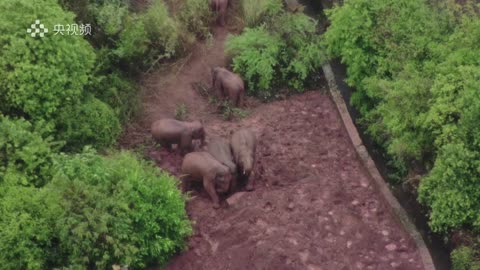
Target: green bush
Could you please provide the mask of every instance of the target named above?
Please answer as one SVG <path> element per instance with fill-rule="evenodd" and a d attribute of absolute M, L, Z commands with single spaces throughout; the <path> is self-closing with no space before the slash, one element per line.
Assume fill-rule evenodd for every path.
<path fill-rule="evenodd" d="M 59 138 L 65 141 L 67 150 L 80 150 L 86 145 L 91 145 L 101 149 L 110 146 L 115 142 L 121 131 L 121 127 L 117 116 L 109 105 L 92 96 L 87 96 L 83 103 L 75 107 L 66 109 L 61 111 L 59 118 Z"/>
<path fill-rule="evenodd" d="M 233 70 L 241 75 L 246 81 L 249 92 L 262 98 L 267 99 L 274 97 L 276 93 L 275 87 L 287 85 L 300 92 L 304 89 L 309 80 L 324 62 L 320 38 L 316 33 L 317 22 L 303 14 L 282 13 L 275 18 L 271 24 L 254 28 L 246 28 L 244 32 L 237 36 L 229 36 L 226 45 L 226 53 L 233 58 Z"/>
<path fill-rule="evenodd" d="M 274 16 L 282 12 L 283 6 L 283 2 L 280 0 L 241 0 L 241 10 L 244 21 L 247 27 L 253 27 L 261 25 L 262 23 L 270 21 Z"/>
<path fill-rule="evenodd" d="M 141 269 L 150 264 L 164 264 L 171 256 L 184 247 L 186 238 L 191 232 L 191 226 L 185 211 L 185 198 L 177 187 L 177 181 L 169 175 L 160 172 L 155 166 L 138 160 L 129 153 L 118 153 L 104 158 L 90 151 L 71 156 L 61 155 L 57 157 L 54 165 L 55 173 L 53 179 L 42 189 L 18 186 L 1 189 L 0 196 L 0 259 L 5 269 L 52 269 L 57 268 L 86 269 L 111 269 L 113 264 L 129 265 L 131 269 Z"/>
<path fill-rule="evenodd" d="M 52 138 L 45 138 L 40 123 L 35 127 L 30 123 L 24 120 L 14 120 L 7 117 L 0 116 L 0 185 L 14 185 L 33 186 L 40 187 L 44 185 L 50 180 L 51 176 L 52 159 L 54 151 L 58 149 L 59 145 L 52 142 Z"/>
<path fill-rule="evenodd" d="M 142 15 L 142 19 L 152 50 L 152 59 L 154 60 L 158 57 L 162 57 L 169 58 L 175 55 L 176 50 L 178 46 L 178 23 L 172 18 L 170 16 L 167 8 L 163 1 L 159 0 L 153 0 L 146 12 Z"/>
<path fill-rule="evenodd" d="M 284 44 L 280 38 L 270 33 L 263 27 L 251 29 L 247 28 L 240 36 L 229 36 L 226 45 L 226 52 L 233 57 L 233 70 L 241 74 L 246 81 L 249 93 L 265 98 L 269 98 L 271 94 L 269 90 L 273 87 L 274 78 L 278 76 L 279 62 L 279 56 Z"/>
<path fill-rule="evenodd" d="M 56 223 L 60 223 L 65 214 L 58 203 L 61 199 L 56 195 L 59 193 L 51 193 L 48 189 L 19 186 L 11 186 L 7 188 L 0 184 L 0 231 L 0 260 L 3 269 L 9 270 L 20 269 L 36 270 L 37 269 L 51 269 L 63 255 L 61 251 L 57 249 L 58 241 L 58 233 L 55 226 Z"/>
<path fill-rule="evenodd" d="M 123 123 L 131 119 L 140 108 L 140 99 L 139 95 L 140 91 L 133 81 L 128 80 L 120 71 L 116 70 L 107 75 L 100 75 L 96 76 L 95 80 L 92 80 L 92 85 L 89 87 L 96 98 L 109 105 L 115 112 L 121 123 Z"/>
<path fill-rule="evenodd" d="M 93 13 L 95 17 L 97 26 L 99 26 L 107 36 L 117 36 L 124 27 L 125 20 L 128 15 L 128 6 L 122 1 L 114 0 L 112 1 L 106 1 L 101 4 L 91 5 L 91 9 L 93 9 Z"/>
<path fill-rule="evenodd" d="M 412 169 L 411 163 L 429 172 L 420 183 L 418 192 L 420 201 L 430 207 L 430 226 L 435 231 L 445 233 L 463 227 L 471 228 L 477 232 L 480 228 L 480 161 L 480 98 L 477 91 L 480 80 L 480 69 L 477 61 L 480 57 L 480 15 L 468 4 L 461 6 L 448 2 L 408 1 L 352 0 L 327 12 L 332 23 L 324 36 L 330 56 L 340 57 L 347 66 L 348 83 L 357 88 L 351 100 L 362 114 L 362 122 L 376 141 L 385 147 L 390 155 L 408 169 Z"/>
<path fill-rule="evenodd" d="M 207 38 L 210 34 L 210 24 L 214 21 L 214 16 L 209 6 L 208 1 L 200 0 L 186 0 L 181 8 L 179 15 L 179 20 L 180 22 L 186 30 L 196 35 L 198 38 L 203 39 Z"/>
<path fill-rule="evenodd" d="M 468 247 L 462 247 L 454 250 L 451 254 L 452 266 L 452 270 L 479 270 L 480 268 L 480 263 L 474 257 L 474 253 L 472 249 Z"/>
<path fill-rule="evenodd" d="M 132 14 L 126 18 L 125 29 L 119 34 L 119 38 L 116 42 L 116 48 L 113 50 L 123 65 L 130 69 L 137 70 L 144 70 L 162 59 L 167 59 L 173 57 L 178 49 L 179 45 L 179 32 L 177 22 L 169 15 L 168 10 L 164 3 L 160 0 L 155 0 L 150 4 L 145 12 L 141 14 Z"/>
<path fill-rule="evenodd" d="M 83 87 L 88 80 L 94 61 L 94 55 L 92 47 L 80 36 L 53 35 L 54 24 L 70 24 L 74 22 L 72 13 L 63 11 L 55 0 L 46 0 L 36 1 L 34 5 L 30 0 L 6 0 L 0 2 L 0 45 L 2 49 L 0 53 L 0 111 L 6 115 L 26 117 L 35 121 L 44 120 L 52 127 L 54 126 L 53 119 L 60 108 L 78 103 L 82 93 Z M 27 34 L 26 30 L 38 18 L 51 32 L 44 38 L 38 37 L 34 38 Z"/>
<path fill-rule="evenodd" d="M 299 91 L 303 90 L 307 81 L 309 76 L 314 72 L 318 71 L 325 59 L 321 45 L 320 38 L 316 32 L 317 22 L 311 18 L 303 14 L 296 14 L 287 13 L 279 17 L 270 26 L 271 32 L 275 33 L 281 37 L 285 43 L 282 55 L 284 63 L 281 70 L 283 82 L 288 82 L 288 85 Z"/>
<path fill-rule="evenodd" d="M 448 144 L 443 147 L 429 176 L 422 180 L 419 191 L 419 198 L 421 202 L 428 204 L 431 208 L 431 212 L 430 216 L 432 229 L 435 231 L 445 232 L 450 229 L 459 227 L 468 224 L 473 224 L 480 227 L 480 190 L 478 187 L 480 183 L 480 154 L 470 151 L 464 144 Z"/>
<path fill-rule="evenodd" d="M 140 64 L 142 68 L 145 64 L 145 60 L 141 57 L 147 54 L 149 47 L 149 42 L 143 21 L 137 16 L 131 15 L 127 20 L 124 30 L 120 33 L 119 38 L 117 42 L 117 46 L 114 51 L 118 58 L 122 59 L 130 65 L 129 67 L 134 66 Z"/>

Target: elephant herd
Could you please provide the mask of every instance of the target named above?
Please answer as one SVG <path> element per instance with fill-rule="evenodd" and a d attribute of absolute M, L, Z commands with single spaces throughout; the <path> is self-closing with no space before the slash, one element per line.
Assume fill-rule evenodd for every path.
<path fill-rule="evenodd" d="M 254 180 L 251 176 L 254 167 L 257 140 L 255 135 L 250 129 L 241 129 L 232 133 L 229 139 L 214 137 L 205 145 L 206 134 L 203 125 L 200 121 L 186 122 L 173 119 L 162 119 L 154 122 L 151 127 L 151 132 L 153 139 L 164 147 L 171 151 L 174 144 L 184 157 L 181 168 L 184 190 L 188 190 L 191 181 L 202 181 L 204 189 L 212 199 L 214 208 L 220 208 L 219 193 L 235 192 L 239 180 L 243 178 L 246 182 L 246 190 L 251 192 L 254 188 Z M 212 87 L 220 99 L 227 99 L 235 106 L 244 106 L 244 84 L 240 76 L 220 67 L 216 67 L 211 69 L 212 75 Z M 194 152 L 194 140 L 200 141 L 201 151 Z"/>

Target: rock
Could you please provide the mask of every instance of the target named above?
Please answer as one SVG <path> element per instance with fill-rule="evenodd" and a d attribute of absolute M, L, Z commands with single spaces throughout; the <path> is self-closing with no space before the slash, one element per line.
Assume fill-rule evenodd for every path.
<path fill-rule="evenodd" d="M 397 262 L 393 262 L 389 264 L 394 268 L 399 268 L 401 265 L 402 264 Z"/>
<path fill-rule="evenodd" d="M 226 200 L 226 201 L 229 206 L 234 206 L 232 205 L 238 204 L 239 201 L 243 196 L 246 192 L 238 192 L 234 194 L 227 199 Z"/>
<path fill-rule="evenodd" d="M 385 246 L 385 248 L 389 251 L 393 251 L 397 250 L 397 246 L 394 244 L 392 243 Z"/>
<path fill-rule="evenodd" d="M 294 205 L 292 201 L 291 203 L 289 203 L 287 207 L 289 210 L 293 210 L 294 209 Z"/>

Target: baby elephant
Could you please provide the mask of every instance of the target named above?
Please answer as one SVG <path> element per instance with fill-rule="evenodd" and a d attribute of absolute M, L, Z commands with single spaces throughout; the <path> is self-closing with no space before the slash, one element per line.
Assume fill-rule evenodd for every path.
<path fill-rule="evenodd" d="M 192 140 L 199 139 L 203 146 L 205 139 L 205 132 L 203 126 L 199 121 L 189 122 L 185 122 L 179 121 L 172 119 L 163 119 L 154 122 L 151 127 L 151 132 L 154 139 L 163 146 L 171 150 L 173 144 L 177 144 L 183 154 L 187 152 L 192 151 L 193 147 Z"/>
<path fill-rule="evenodd" d="M 232 149 L 233 155 L 239 171 L 241 175 L 247 178 L 247 183 L 246 190 L 250 191 L 254 190 L 254 180 L 251 176 L 255 162 L 256 140 L 255 134 L 251 130 L 247 129 L 241 129 L 233 134 L 231 138 L 230 144 Z"/>
<path fill-rule="evenodd" d="M 219 17 L 221 26 L 225 26 L 225 18 L 227 11 L 227 9 L 229 2 L 228 0 L 210 0 L 209 2 L 211 10 L 217 13 Z"/>
<path fill-rule="evenodd" d="M 227 70 L 227 69 L 220 67 L 216 67 L 211 69 L 212 77 L 212 86 L 214 90 L 220 99 L 228 98 L 233 106 L 242 107 L 244 104 L 244 98 L 245 92 L 244 83 L 240 76 Z"/>
<path fill-rule="evenodd" d="M 181 171 L 185 175 L 183 181 L 184 181 L 185 189 L 187 189 L 191 181 L 203 181 L 203 185 L 206 191 L 212 199 L 214 208 L 220 208 L 220 202 L 217 193 L 225 193 L 229 191 L 232 176 L 229 170 L 229 168 L 217 161 L 213 156 L 206 152 L 194 152 L 186 155 L 183 161 Z"/>
<path fill-rule="evenodd" d="M 222 164 L 229 168 L 229 170 L 232 175 L 232 179 L 230 187 L 230 192 L 234 192 L 236 188 L 237 182 L 236 176 L 237 172 L 237 167 L 235 163 L 229 142 L 223 138 L 215 138 L 210 142 L 208 143 L 206 148 L 207 152 L 211 154 L 214 158 Z"/>

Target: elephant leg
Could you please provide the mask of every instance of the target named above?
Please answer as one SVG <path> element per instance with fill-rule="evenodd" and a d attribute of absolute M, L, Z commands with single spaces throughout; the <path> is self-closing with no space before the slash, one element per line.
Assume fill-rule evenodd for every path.
<path fill-rule="evenodd" d="M 223 94 L 221 80 L 220 82 L 218 78 L 217 79 L 216 77 L 215 82 L 214 88 L 217 96 L 220 100 L 223 99 Z"/>
<path fill-rule="evenodd" d="M 237 106 L 238 101 L 237 97 L 239 96 L 232 90 L 231 90 L 227 93 L 229 93 L 229 99 L 231 103 L 232 106 Z"/>
<path fill-rule="evenodd" d="M 255 182 L 254 179 L 253 175 L 249 175 L 251 176 L 248 176 L 246 188 L 247 191 L 253 191 L 254 189 Z"/>
<path fill-rule="evenodd" d="M 192 150 L 192 136 L 191 132 L 185 132 L 181 135 L 181 139 L 179 147 L 181 152 L 181 154 L 185 154 L 190 151 Z"/>
<path fill-rule="evenodd" d="M 213 207 L 215 208 L 219 208 L 220 206 L 219 198 L 215 190 L 214 181 L 215 181 L 215 177 L 209 176 L 205 176 L 203 179 L 203 184 L 204 188 L 211 198 L 213 202 Z"/>
<path fill-rule="evenodd" d="M 230 188 L 230 193 L 234 193 L 236 191 L 237 187 L 237 182 L 238 180 L 236 175 L 233 175 L 232 178 Z"/>
<path fill-rule="evenodd" d="M 162 147 L 166 149 L 167 149 L 168 152 L 171 152 L 172 150 L 172 145 L 169 141 L 165 140 L 158 140 L 157 143 L 159 143 L 161 146 Z"/>
<path fill-rule="evenodd" d="M 240 91 L 237 97 L 237 107 L 244 107 L 244 96 L 243 91 Z"/>
<path fill-rule="evenodd" d="M 190 176 L 187 175 L 181 178 L 182 180 L 182 188 L 183 192 L 188 192 L 186 191 L 190 190 L 191 182 Z"/>

